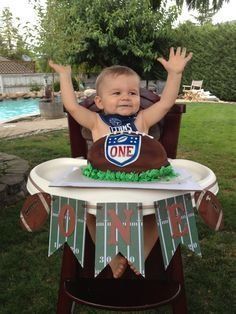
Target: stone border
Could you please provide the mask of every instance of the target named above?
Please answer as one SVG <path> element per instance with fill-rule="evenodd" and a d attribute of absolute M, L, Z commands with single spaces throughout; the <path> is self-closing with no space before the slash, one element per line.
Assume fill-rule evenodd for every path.
<path fill-rule="evenodd" d="M 9 155 L 5 153 L 0 153 L 0 209 L 8 205 L 14 204 L 21 199 L 25 198 L 28 193 L 26 187 L 27 179 L 29 172 L 29 165 L 28 161 L 22 159 L 14 155 Z"/>

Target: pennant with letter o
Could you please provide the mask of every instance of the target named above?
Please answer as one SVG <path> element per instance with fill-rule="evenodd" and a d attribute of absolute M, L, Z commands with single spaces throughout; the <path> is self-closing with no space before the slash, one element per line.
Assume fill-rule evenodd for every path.
<path fill-rule="evenodd" d="M 56 196 L 52 196 L 52 205 L 50 227 L 49 242 L 48 257 L 52 254 L 58 249 L 66 242 L 70 247 L 76 257 L 82 266 L 84 262 L 84 248 L 85 242 L 86 220 L 86 202 L 79 200 Z"/>

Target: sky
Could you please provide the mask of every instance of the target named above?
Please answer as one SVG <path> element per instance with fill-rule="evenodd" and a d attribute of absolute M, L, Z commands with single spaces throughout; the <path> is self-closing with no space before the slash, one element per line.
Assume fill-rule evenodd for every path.
<path fill-rule="evenodd" d="M 28 2 L 30 1 L 26 0 L 0 0 L 0 13 L 4 7 L 9 7 L 14 17 L 19 17 L 20 19 L 21 24 L 25 24 L 27 21 L 31 23 L 35 22 L 36 17 L 33 9 L 33 5 Z M 219 23 L 234 20 L 236 20 L 236 1 L 234 0 L 230 0 L 229 4 L 225 2 L 222 8 L 213 18 L 213 23 Z M 179 22 L 183 22 L 183 21 L 191 19 L 191 14 L 194 14 L 194 12 L 188 12 L 186 6 L 183 10 L 182 14 L 179 18 Z M 45 0 L 41 0 L 42 3 L 45 3 Z"/>

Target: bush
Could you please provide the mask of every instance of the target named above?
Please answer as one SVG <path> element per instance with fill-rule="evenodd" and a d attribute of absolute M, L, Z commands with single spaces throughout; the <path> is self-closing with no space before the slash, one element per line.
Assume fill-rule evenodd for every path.
<path fill-rule="evenodd" d="M 32 83 L 30 86 L 30 91 L 33 92 L 37 92 L 41 90 L 41 86 L 40 85 L 36 83 Z"/>
<path fill-rule="evenodd" d="M 79 86 L 78 83 L 75 78 L 72 78 L 72 82 L 74 90 L 77 91 L 79 90 Z M 53 86 L 54 87 L 54 91 L 57 92 L 61 91 L 60 90 L 60 82 L 58 81 L 56 81 Z"/>
<path fill-rule="evenodd" d="M 61 82 L 57 81 L 55 83 L 54 81 L 53 89 L 54 87 L 54 92 L 59 92 L 60 90 L 60 83 Z"/>

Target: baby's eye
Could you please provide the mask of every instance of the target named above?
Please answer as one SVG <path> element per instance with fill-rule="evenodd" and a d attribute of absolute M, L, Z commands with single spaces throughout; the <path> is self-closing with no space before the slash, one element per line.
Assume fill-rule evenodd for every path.
<path fill-rule="evenodd" d="M 137 95 L 137 92 L 131 92 L 128 94 L 133 95 Z"/>
<path fill-rule="evenodd" d="M 118 91 L 114 92 L 113 91 L 113 95 L 120 95 L 120 92 Z"/>

